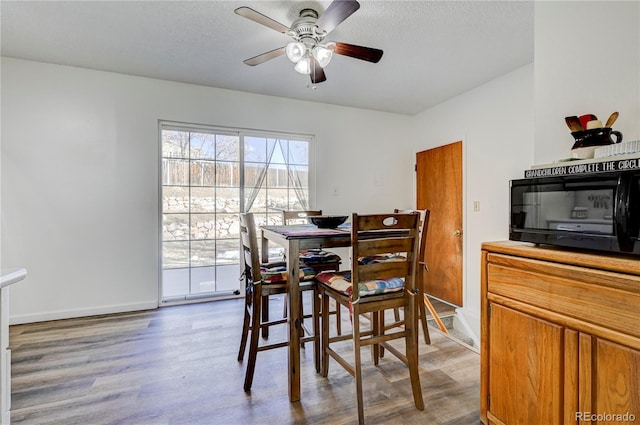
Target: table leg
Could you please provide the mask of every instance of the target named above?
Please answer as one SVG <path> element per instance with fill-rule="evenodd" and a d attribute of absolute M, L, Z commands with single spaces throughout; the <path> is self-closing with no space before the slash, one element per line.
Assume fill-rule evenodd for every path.
<path fill-rule="evenodd" d="M 300 340 L 302 329 L 302 313 L 299 308 L 301 294 L 299 288 L 299 242 L 291 238 L 286 249 L 289 289 L 287 309 L 288 307 L 289 347 L 288 361 L 289 375 L 289 397 L 291 402 L 300 400 Z"/>

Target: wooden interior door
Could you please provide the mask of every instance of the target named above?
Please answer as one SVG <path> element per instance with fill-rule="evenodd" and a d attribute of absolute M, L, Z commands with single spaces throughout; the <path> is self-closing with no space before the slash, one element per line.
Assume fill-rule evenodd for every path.
<path fill-rule="evenodd" d="M 462 141 L 416 153 L 417 209 L 429 209 L 431 213 L 424 261 L 428 264 L 429 271 L 423 274 L 423 288 L 425 293 L 458 306 L 463 306 L 462 287 L 462 256 L 463 252 L 462 234 Z"/>

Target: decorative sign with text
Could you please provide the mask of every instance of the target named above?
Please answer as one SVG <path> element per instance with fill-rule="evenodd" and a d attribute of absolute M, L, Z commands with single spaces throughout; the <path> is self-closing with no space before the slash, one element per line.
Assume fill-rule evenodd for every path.
<path fill-rule="evenodd" d="M 524 171 L 524 178 L 530 178 L 547 177 L 568 175 L 585 174 L 603 172 L 630 170 L 640 169 L 640 157 L 634 158 L 624 158 L 605 160 L 600 159 L 598 162 L 587 162 L 579 161 L 579 163 L 575 163 L 568 162 L 563 164 L 551 165 Z"/>

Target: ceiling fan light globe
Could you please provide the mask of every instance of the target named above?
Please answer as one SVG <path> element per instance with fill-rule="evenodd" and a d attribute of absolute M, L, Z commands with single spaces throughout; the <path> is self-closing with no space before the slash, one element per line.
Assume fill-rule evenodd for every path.
<path fill-rule="evenodd" d="M 290 61 L 296 63 L 300 61 L 303 57 L 306 51 L 306 47 L 303 43 L 299 42 L 291 42 L 287 44 L 285 52 Z"/>
<path fill-rule="evenodd" d="M 294 68 L 298 73 L 308 75 L 312 72 L 311 71 L 310 58 L 307 56 L 299 60 L 296 64 Z"/>
<path fill-rule="evenodd" d="M 333 55 L 333 51 L 320 45 L 313 48 L 313 54 L 319 65 L 323 68 L 329 64 L 331 60 Z"/>

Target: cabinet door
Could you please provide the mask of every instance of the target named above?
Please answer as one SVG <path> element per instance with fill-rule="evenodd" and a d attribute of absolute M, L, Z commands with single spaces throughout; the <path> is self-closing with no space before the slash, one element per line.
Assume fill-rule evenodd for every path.
<path fill-rule="evenodd" d="M 503 423 L 511 425 L 524 424 L 562 424 L 563 406 L 563 392 L 564 372 L 562 368 L 563 362 L 563 327 L 554 324 L 497 304 L 491 304 L 489 354 L 490 358 L 489 365 L 489 412 Z"/>
<path fill-rule="evenodd" d="M 591 360 L 595 368 L 591 374 L 594 378 L 592 388 L 592 404 L 588 410 L 596 415 L 596 424 L 630 424 L 640 420 L 640 352 L 636 350 L 599 338 L 592 338 L 595 342 L 595 357 Z"/>

